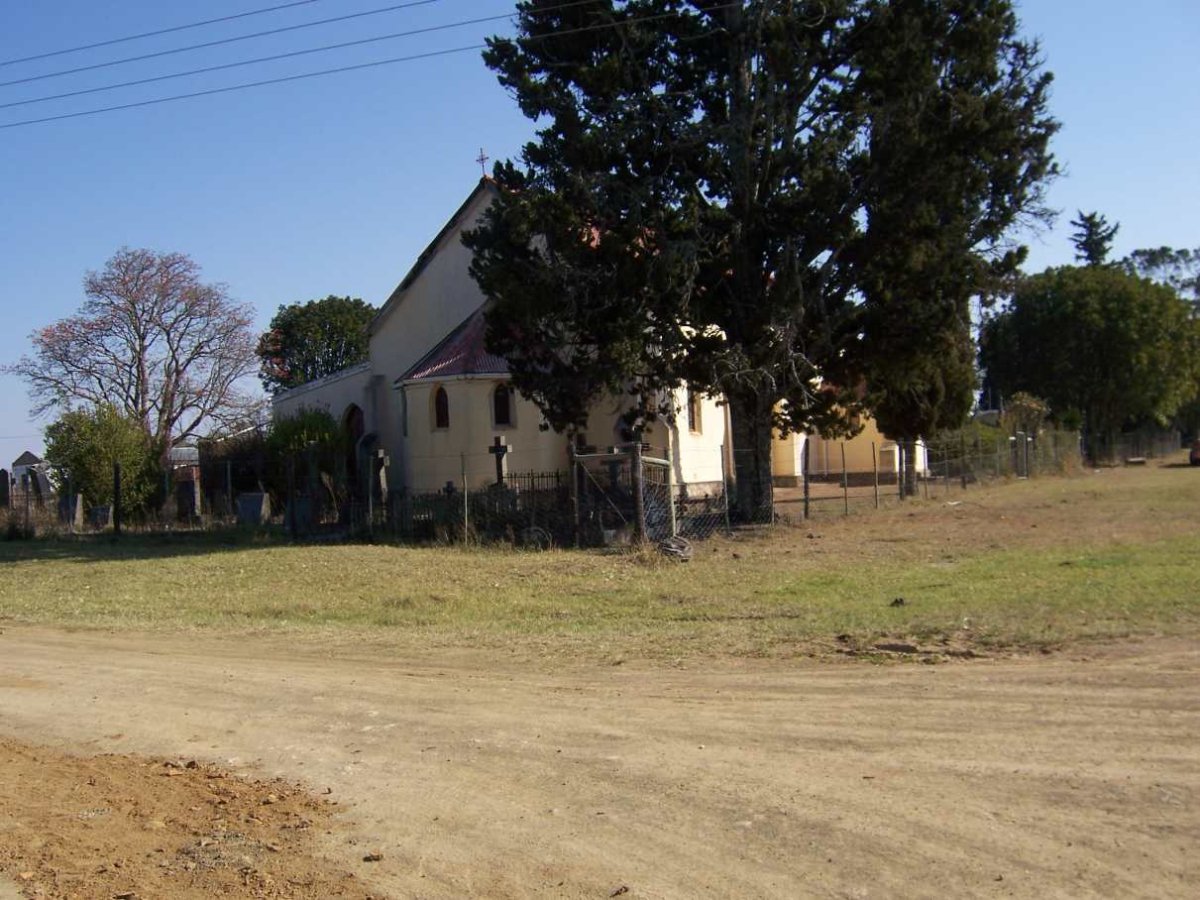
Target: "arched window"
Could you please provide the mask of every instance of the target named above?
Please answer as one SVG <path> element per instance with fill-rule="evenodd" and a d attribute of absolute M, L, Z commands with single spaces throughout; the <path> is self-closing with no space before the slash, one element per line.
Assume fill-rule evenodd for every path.
<path fill-rule="evenodd" d="M 436 390 L 433 398 L 434 412 L 434 427 L 437 429 L 448 429 L 450 425 L 448 398 L 447 394 L 444 388 L 439 386 Z"/>
<path fill-rule="evenodd" d="M 508 386 L 501 384 L 494 389 L 493 396 L 493 409 L 494 425 L 499 426 L 509 426 L 513 425 L 512 412 L 512 395 Z"/>
<path fill-rule="evenodd" d="M 701 406 L 701 395 L 688 387 L 687 396 L 687 423 L 689 432 L 698 434 L 702 432 Z"/>

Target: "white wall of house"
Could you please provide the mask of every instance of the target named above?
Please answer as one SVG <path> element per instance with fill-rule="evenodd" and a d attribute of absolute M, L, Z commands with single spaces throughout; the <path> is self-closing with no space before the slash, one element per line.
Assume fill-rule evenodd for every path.
<path fill-rule="evenodd" d="M 728 444 L 726 406 L 717 398 L 700 395 L 693 398 L 695 403 L 693 414 L 689 416 L 689 392 L 686 387 L 675 390 L 673 398 L 676 411 L 674 439 L 675 477 L 677 483 L 720 483 L 723 477 L 722 448 Z"/>

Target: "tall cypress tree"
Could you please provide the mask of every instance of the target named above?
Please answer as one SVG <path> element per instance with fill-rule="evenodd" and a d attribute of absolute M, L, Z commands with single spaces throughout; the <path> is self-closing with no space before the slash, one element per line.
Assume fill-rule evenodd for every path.
<path fill-rule="evenodd" d="M 846 431 L 859 403 L 859 380 L 909 380 L 949 359 L 945 342 L 957 342 L 962 299 L 996 259 L 987 256 L 1018 216 L 1037 211 L 1040 184 L 1054 170 L 1046 145 L 1056 126 L 1044 111 L 1048 76 L 1041 74 L 1035 46 L 1021 40 L 1008 0 L 633 0 L 573 6 L 536 0 L 519 4 L 518 38 L 492 40 L 484 58 L 541 129 L 517 164 L 498 164 L 494 175 L 505 191 L 466 242 L 477 252 L 472 272 L 493 303 L 489 313 L 489 346 L 508 357 L 516 386 L 539 404 L 555 429 L 580 427 L 596 398 L 630 390 L 645 417 L 663 411 L 658 399 L 683 381 L 726 398 L 732 424 L 739 506 L 746 517 L 771 508 L 771 437 L 775 430 Z M 885 367 L 890 334 L 906 353 L 903 367 Z"/>
<path fill-rule="evenodd" d="M 1070 223 L 1073 227 L 1072 242 L 1076 249 L 1076 260 L 1090 266 L 1098 266 L 1106 264 L 1113 240 L 1119 229 L 1119 224 L 1109 225 L 1105 217 L 1097 212 L 1085 213 L 1077 210 L 1077 217 Z"/>

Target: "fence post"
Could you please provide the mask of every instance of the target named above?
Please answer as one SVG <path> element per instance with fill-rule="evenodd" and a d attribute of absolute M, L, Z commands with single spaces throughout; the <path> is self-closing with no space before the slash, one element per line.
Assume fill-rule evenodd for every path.
<path fill-rule="evenodd" d="M 286 520 L 292 541 L 297 540 L 298 528 L 295 505 L 296 501 L 295 488 L 295 462 L 294 453 L 289 453 L 287 457 L 286 468 L 287 493 Z"/>
<path fill-rule="evenodd" d="M 645 509 L 643 491 L 643 477 L 642 448 L 640 439 L 634 441 L 632 449 L 631 468 L 631 485 L 633 493 L 635 522 L 634 521 L 635 539 L 638 544 L 643 543 L 646 538 L 646 532 Z"/>
<path fill-rule="evenodd" d="M 844 442 L 840 442 L 840 449 L 842 472 L 842 482 L 844 505 L 844 515 L 849 516 L 848 477 L 847 472 Z"/>
<path fill-rule="evenodd" d="M 463 544 L 465 547 L 468 543 L 469 523 L 469 495 L 467 474 L 465 460 L 465 452 L 460 457 L 461 480 L 462 484 L 463 500 Z"/>
<path fill-rule="evenodd" d="M 962 488 L 965 492 L 968 486 L 967 465 L 967 449 L 965 433 L 960 432 L 960 460 L 961 482 Z"/>
<path fill-rule="evenodd" d="M 723 508 L 726 533 L 731 531 L 728 477 L 726 461 L 725 446 L 723 443 L 719 449 L 720 454 L 721 474 L 723 486 Z"/>
<path fill-rule="evenodd" d="M 803 496 L 803 516 L 806 521 L 810 518 L 810 454 L 811 436 L 805 432 L 804 439 L 804 450 L 802 460 Z"/>
<path fill-rule="evenodd" d="M 113 466 L 113 523 L 115 535 L 120 535 L 122 523 L 121 506 L 121 465 L 119 461 L 114 461 Z M 26 503 L 28 517 L 28 496 Z"/>
<path fill-rule="evenodd" d="M 234 508 L 232 490 L 232 464 L 231 460 L 226 460 L 226 516 L 233 516 Z"/>
<path fill-rule="evenodd" d="M 573 541 L 576 548 L 580 547 L 580 514 L 579 491 L 579 473 L 577 468 L 576 451 L 573 438 L 568 444 L 568 456 L 570 483 L 570 495 L 572 510 L 572 521 Z"/>
<path fill-rule="evenodd" d="M 24 496 L 24 528 L 26 536 L 32 536 L 31 525 L 31 476 L 26 473 L 21 478 Z"/>
<path fill-rule="evenodd" d="M 872 452 L 873 478 L 874 503 L 877 510 L 880 508 L 879 483 L 879 473 L 877 449 L 876 443 L 872 440 L 871 444 Z"/>
<path fill-rule="evenodd" d="M 666 432 L 667 483 L 669 526 L 669 537 L 676 537 L 678 533 L 678 526 L 675 499 L 674 464 L 673 441 L 672 432 L 673 426 L 668 424 Z"/>

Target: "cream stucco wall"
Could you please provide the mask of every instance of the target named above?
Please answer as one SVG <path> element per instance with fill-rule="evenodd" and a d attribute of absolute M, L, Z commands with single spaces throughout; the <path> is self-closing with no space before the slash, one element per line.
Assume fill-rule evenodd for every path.
<path fill-rule="evenodd" d="M 474 227 L 491 201 L 494 188 L 484 185 L 440 237 L 430 256 L 412 283 L 394 293 L 373 323 L 370 341 L 371 367 L 385 390 L 485 303 L 485 298 L 468 272 L 472 253 L 460 242 L 463 231 Z M 386 447 L 397 448 L 403 439 L 397 404 L 393 401 L 381 403 L 377 428 Z"/>
<path fill-rule="evenodd" d="M 543 419 L 536 405 L 512 393 L 513 425 L 497 427 L 493 420 L 493 391 L 506 379 L 480 376 L 408 383 L 397 391 L 397 410 L 407 406 L 407 437 L 403 443 L 402 461 L 407 489 L 416 492 L 439 490 L 450 480 L 461 489 L 463 465 L 470 489 L 482 488 L 495 482 L 495 457 L 487 451 L 496 436 L 502 436 L 512 448 L 506 456 L 507 471 L 512 474 L 565 471 L 567 463 L 567 437 L 538 427 Z M 449 428 L 435 429 L 433 395 L 439 385 L 446 390 L 449 410 Z"/>
<path fill-rule="evenodd" d="M 374 414 L 372 398 L 370 365 L 366 363 L 278 394 L 273 400 L 273 414 L 276 419 L 291 417 L 302 409 L 317 409 L 327 411 L 341 424 L 350 405 L 356 405 L 363 410 L 365 430 L 369 432 L 374 429 Z"/>

